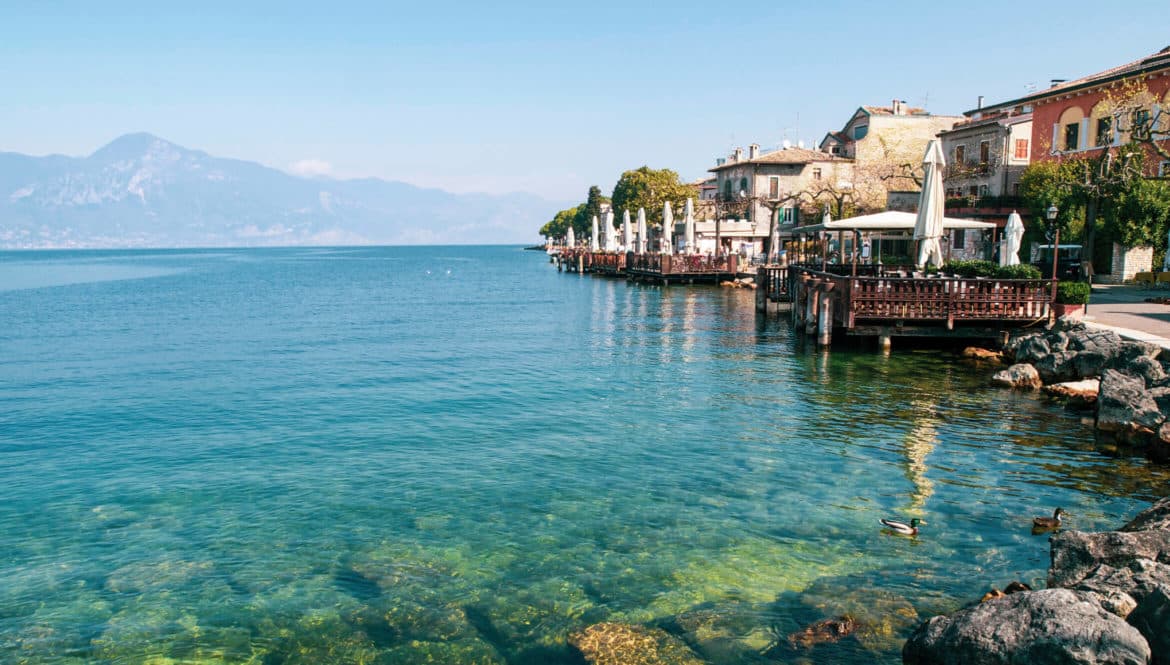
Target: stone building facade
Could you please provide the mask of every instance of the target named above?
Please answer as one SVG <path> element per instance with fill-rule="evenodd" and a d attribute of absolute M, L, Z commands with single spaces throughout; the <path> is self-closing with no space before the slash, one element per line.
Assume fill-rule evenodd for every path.
<path fill-rule="evenodd" d="M 819 144 L 820 150 L 831 155 L 852 159 L 854 163 L 854 203 L 864 211 L 884 210 L 889 191 L 917 190 L 918 186 L 911 174 L 919 172 L 926 145 L 942 131 L 949 129 L 957 122 L 964 120 L 961 116 L 932 115 L 923 109 L 907 106 L 904 101 L 894 100 L 889 107 L 862 106 L 855 111 L 840 131 L 828 133 Z"/>
<path fill-rule="evenodd" d="M 966 197 L 971 198 L 1017 196 L 1019 192 L 1019 181 L 1031 158 L 1032 114 L 1014 114 L 1009 110 L 959 123 L 939 135 L 947 162 L 944 178 L 944 186 L 948 198 Z"/>

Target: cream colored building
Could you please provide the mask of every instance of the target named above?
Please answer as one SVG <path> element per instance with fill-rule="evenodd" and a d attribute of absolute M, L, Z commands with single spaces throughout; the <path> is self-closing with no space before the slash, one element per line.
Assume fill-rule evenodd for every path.
<path fill-rule="evenodd" d="M 797 224 L 801 203 L 809 205 L 818 192 L 851 186 L 852 160 L 817 151 L 794 147 L 786 147 L 763 153 L 758 145 L 752 144 L 745 155 L 742 149 L 737 149 L 728 158 L 717 160 L 717 165 L 709 171 L 715 174 L 718 199 L 725 211 L 743 213 L 736 216 L 761 225 L 766 236 L 775 207 L 775 214 L 782 227 Z"/>
<path fill-rule="evenodd" d="M 914 176 L 920 177 L 920 167 L 927 143 L 942 131 L 949 129 L 957 122 L 965 120 L 962 116 L 933 115 L 920 108 L 908 107 L 904 101 L 894 100 L 889 107 L 863 106 L 858 108 L 840 131 L 827 133 L 819 145 L 822 152 L 841 157 L 852 159 L 854 163 L 854 203 L 863 209 L 871 211 L 884 209 L 889 191 L 910 191 L 919 189 Z"/>

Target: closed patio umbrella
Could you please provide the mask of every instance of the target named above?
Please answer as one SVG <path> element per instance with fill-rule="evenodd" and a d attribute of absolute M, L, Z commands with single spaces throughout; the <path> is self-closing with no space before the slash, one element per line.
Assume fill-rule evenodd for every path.
<path fill-rule="evenodd" d="M 1020 215 L 1014 210 L 1008 219 L 1003 232 L 999 262 L 1000 266 L 1011 266 L 1020 264 L 1018 255 L 1025 230 Z"/>
<path fill-rule="evenodd" d="M 570 225 L 567 232 L 567 236 L 566 245 L 569 247 L 574 247 L 576 243 L 575 239 L 574 230 Z"/>
<path fill-rule="evenodd" d="M 592 229 L 590 250 L 595 253 L 599 248 L 599 220 L 595 214 L 592 218 Z"/>
<path fill-rule="evenodd" d="M 692 254 L 696 252 L 695 242 L 695 227 L 693 202 L 691 198 L 687 198 L 684 215 L 685 239 L 685 253 Z"/>
<path fill-rule="evenodd" d="M 622 242 L 621 251 L 631 251 L 632 247 L 631 224 L 629 211 L 627 209 L 623 211 L 622 232 Z"/>
<path fill-rule="evenodd" d="M 662 254 L 673 254 L 673 237 L 672 239 L 674 222 L 673 214 L 670 201 L 664 202 L 663 221 L 663 233 Z"/>
<path fill-rule="evenodd" d="M 637 253 L 642 254 L 646 253 L 647 245 L 646 238 L 647 232 L 646 217 L 644 208 L 639 208 L 637 215 Z"/>
<path fill-rule="evenodd" d="M 616 250 L 616 242 L 615 233 L 613 225 L 613 215 L 612 211 L 607 211 L 604 216 L 603 228 L 604 246 L 604 251 L 611 252 Z"/>
<path fill-rule="evenodd" d="M 936 266 L 941 266 L 943 261 L 940 242 L 943 235 L 944 197 L 942 178 L 945 161 L 940 142 L 935 138 L 928 145 L 923 159 L 924 175 L 913 238 L 920 242 L 917 264 L 920 268 L 929 263 Z"/>

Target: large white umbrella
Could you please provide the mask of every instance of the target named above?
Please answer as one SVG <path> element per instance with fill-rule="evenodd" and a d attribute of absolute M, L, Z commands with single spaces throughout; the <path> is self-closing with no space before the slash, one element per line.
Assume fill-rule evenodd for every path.
<path fill-rule="evenodd" d="M 639 208 L 637 215 L 637 253 L 642 254 L 646 253 L 647 245 L 646 237 L 647 231 L 646 217 L 644 208 Z"/>
<path fill-rule="evenodd" d="M 632 247 L 631 227 L 630 216 L 628 209 L 623 210 L 622 233 L 622 242 L 621 251 L 630 251 Z"/>
<path fill-rule="evenodd" d="M 592 218 L 592 224 L 591 243 L 590 248 L 591 252 L 595 252 L 599 250 L 599 222 L 598 218 L 595 214 Z"/>
<path fill-rule="evenodd" d="M 605 213 L 603 225 L 604 231 L 604 250 L 610 252 L 616 250 L 616 239 L 613 224 L 613 212 L 610 210 Z"/>
<path fill-rule="evenodd" d="M 1164 258 L 1163 267 L 1164 271 L 1170 272 L 1170 231 L 1168 231 L 1168 235 L 1167 240 L 1168 244 L 1166 253 Z"/>
<path fill-rule="evenodd" d="M 674 222 L 672 209 L 670 201 L 664 202 L 663 221 L 663 230 L 662 253 L 669 254 L 673 254 L 673 237 L 672 239 Z"/>
<path fill-rule="evenodd" d="M 1010 215 L 1005 226 L 1001 240 L 999 262 L 1000 266 L 1011 266 L 1019 264 L 1018 253 L 1021 247 L 1021 242 L 1025 231 L 1021 216 L 1014 210 Z"/>
<path fill-rule="evenodd" d="M 575 240 L 575 236 L 573 228 L 570 226 L 568 227 L 566 245 L 569 247 L 574 247 L 576 243 Z"/>
<path fill-rule="evenodd" d="M 693 202 L 691 198 L 687 198 L 684 215 L 685 239 L 685 252 L 689 254 L 695 253 L 696 249 L 695 242 L 695 227 Z"/>
<path fill-rule="evenodd" d="M 943 171 L 946 163 L 940 143 L 937 139 L 932 139 L 927 147 L 923 159 L 924 177 L 914 232 L 914 239 L 920 241 L 917 264 L 920 268 L 929 263 L 940 267 L 943 261 L 940 242 L 943 235 L 944 193 L 942 182 Z"/>

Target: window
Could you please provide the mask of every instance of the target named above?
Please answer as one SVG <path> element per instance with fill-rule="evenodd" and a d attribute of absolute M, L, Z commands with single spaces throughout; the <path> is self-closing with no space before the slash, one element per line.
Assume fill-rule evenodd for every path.
<path fill-rule="evenodd" d="M 965 246 L 965 230 L 963 229 L 953 230 L 953 236 L 952 249 L 963 249 Z"/>
<path fill-rule="evenodd" d="M 867 133 L 868 129 L 868 125 L 863 125 L 853 128 L 853 140 L 859 140 L 865 137 Z"/>
<path fill-rule="evenodd" d="M 821 168 L 814 168 L 812 171 L 812 178 L 819 181 L 822 177 L 822 172 Z"/>
<path fill-rule="evenodd" d="M 780 224 L 792 224 L 794 220 L 793 217 L 793 208 L 790 207 L 780 208 L 778 218 Z"/>
<path fill-rule="evenodd" d="M 1029 156 L 1029 151 L 1028 147 L 1029 141 L 1028 139 L 1015 139 L 1015 153 L 1014 155 L 1016 159 L 1027 159 Z"/>
<path fill-rule="evenodd" d="M 1158 171 L 1159 177 L 1170 177 L 1170 161 L 1162 161 L 1159 165 L 1159 169 Z"/>
<path fill-rule="evenodd" d="M 1133 133 L 1141 136 L 1148 129 L 1150 121 L 1150 111 L 1146 109 L 1139 109 L 1134 111 L 1132 115 L 1133 123 Z"/>
<path fill-rule="evenodd" d="M 1096 126 L 1096 146 L 1106 146 L 1113 142 L 1113 121 L 1111 117 L 1103 117 L 1097 119 Z"/>
<path fill-rule="evenodd" d="M 977 197 L 979 193 L 979 189 L 978 186 L 973 185 L 968 188 L 969 196 L 973 197 Z"/>
<path fill-rule="evenodd" d="M 769 177 L 769 199 L 779 199 L 779 177 Z"/>
<path fill-rule="evenodd" d="M 989 189 L 987 185 L 979 185 L 979 196 L 984 197 L 988 195 Z"/>
<path fill-rule="evenodd" d="M 748 181 L 746 177 L 740 179 L 739 186 L 739 191 L 747 194 L 748 188 Z"/>
<path fill-rule="evenodd" d="M 1067 124 L 1064 129 L 1064 150 L 1071 151 L 1077 150 L 1079 146 L 1079 122 Z"/>
<path fill-rule="evenodd" d="M 981 141 L 979 146 L 980 154 L 979 169 L 980 173 L 986 174 L 989 170 L 990 154 L 990 143 L 987 141 Z"/>
<path fill-rule="evenodd" d="M 961 167 L 963 166 L 965 158 L 965 145 L 956 145 L 954 151 L 954 161 L 956 166 Z"/>
<path fill-rule="evenodd" d="M 723 194 L 725 199 L 731 199 L 731 193 L 732 184 L 730 179 L 724 181 Z"/>

